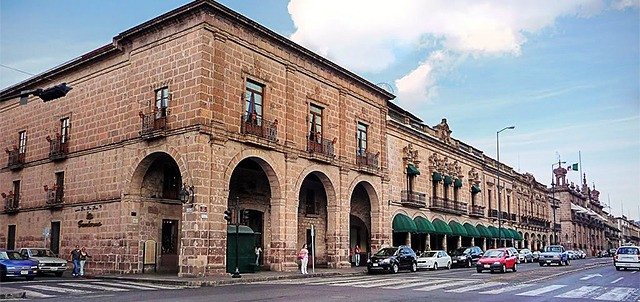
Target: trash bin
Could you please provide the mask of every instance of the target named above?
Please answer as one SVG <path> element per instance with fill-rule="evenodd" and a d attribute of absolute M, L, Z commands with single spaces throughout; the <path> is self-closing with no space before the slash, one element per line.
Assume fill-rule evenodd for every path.
<path fill-rule="evenodd" d="M 236 266 L 236 239 L 238 243 L 238 250 L 237 254 L 238 260 L 238 269 L 240 273 L 251 273 L 256 272 L 257 268 L 255 264 L 255 247 L 256 241 L 255 234 L 251 228 L 241 224 L 238 229 L 237 239 L 236 236 L 236 225 L 227 225 L 227 260 L 226 271 L 229 273 L 234 273 Z"/>

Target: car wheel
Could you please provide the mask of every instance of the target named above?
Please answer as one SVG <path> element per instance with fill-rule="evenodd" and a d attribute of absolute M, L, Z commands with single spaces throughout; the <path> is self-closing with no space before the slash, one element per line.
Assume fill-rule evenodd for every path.
<path fill-rule="evenodd" d="M 398 265 L 394 263 L 393 265 L 392 263 L 391 272 L 395 274 L 396 273 L 397 273 L 399 269 Z"/>
<path fill-rule="evenodd" d="M 35 276 L 27 276 L 26 279 L 27 281 L 31 281 L 34 280 Z"/>
<path fill-rule="evenodd" d="M 62 277 L 63 273 L 64 272 L 56 272 L 55 275 L 57 277 Z"/>
<path fill-rule="evenodd" d="M 545 265 L 543 264 L 545 263 L 539 262 L 539 266 L 541 266 L 541 267 Z"/>
<path fill-rule="evenodd" d="M 517 271 L 517 265 L 515 262 L 513 267 L 512 269 L 514 273 L 515 272 Z"/>
<path fill-rule="evenodd" d="M 438 262 L 434 263 L 433 268 L 433 270 L 438 270 L 438 264 L 437 263 Z"/>
<path fill-rule="evenodd" d="M 7 279 L 8 279 L 4 273 L 0 273 L 0 281 L 5 282 L 3 281 L 7 281 Z"/>
<path fill-rule="evenodd" d="M 446 269 L 447 267 L 447 269 L 451 269 L 451 262 L 448 262 L 447 265 Z"/>
<path fill-rule="evenodd" d="M 620 271 L 621 269 L 621 267 L 617 267 L 616 265 L 616 268 L 615 266 L 616 270 Z"/>
<path fill-rule="evenodd" d="M 476 269 L 477 273 L 482 273 L 482 269 L 478 268 Z"/>
<path fill-rule="evenodd" d="M 506 271 L 506 266 L 504 263 L 501 267 L 500 271 L 501 273 L 505 273 Z"/>
<path fill-rule="evenodd" d="M 415 263 L 413 263 L 411 267 L 411 272 L 415 272 L 419 269 L 417 269 L 417 264 Z"/>

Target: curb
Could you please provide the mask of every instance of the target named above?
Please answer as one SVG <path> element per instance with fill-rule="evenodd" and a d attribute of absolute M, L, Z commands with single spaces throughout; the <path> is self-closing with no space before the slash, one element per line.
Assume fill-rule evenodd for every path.
<path fill-rule="evenodd" d="M 15 290 L 3 290 L 3 292 L 0 292 L 0 299 L 17 299 L 26 298 L 26 293 L 25 291 Z"/>

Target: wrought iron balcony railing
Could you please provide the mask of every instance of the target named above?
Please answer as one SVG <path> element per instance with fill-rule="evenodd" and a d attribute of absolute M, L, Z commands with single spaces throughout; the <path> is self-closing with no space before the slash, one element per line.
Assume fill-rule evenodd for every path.
<path fill-rule="evenodd" d="M 421 208 L 419 207 L 426 207 L 426 194 L 424 193 L 405 190 L 401 190 L 401 204 L 404 206 Z"/>
<path fill-rule="evenodd" d="M 55 186 L 54 188 L 46 191 L 46 202 L 47 206 L 51 207 L 55 207 L 62 206 L 64 194 L 64 191 L 62 186 Z"/>
<path fill-rule="evenodd" d="M 478 217 L 484 217 L 484 211 L 485 207 L 477 205 L 471 205 L 471 211 L 469 215 L 475 216 Z"/>
<path fill-rule="evenodd" d="M 50 138 L 52 137 L 47 136 L 47 140 L 50 144 L 49 155 L 50 160 L 57 160 L 66 158 L 69 152 L 68 147 L 68 141 L 69 137 L 67 136 L 65 137 L 57 135 L 55 138 Z"/>
<path fill-rule="evenodd" d="M 379 151 L 378 153 L 374 153 L 363 151 L 359 151 L 357 152 L 356 153 L 356 163 L 357 165 L 375 169 L 378 169 L 379 165 Z"/>
<path fill-rule="evenodd" d="M 320 137 L 310 135 L 307 141 L 307 148 L 308 152 L 320 154 L 329 157 L 335 157 L 334 151 L 335 139 L 331 140 Z"/>
<path fill-rule="evenodd" d="M 141 111 L 138 113 L 142 121 L 140 134 L 143 138 L 148 139 L 157 138 L 166 136 L 167 124 L 167 117 L 166 113 L 168 112 L 168 108 L 162 108 L 162 111 L 166 114 L 160 114 L 155 109 L 153 113 L 145 114 Z"/>
<path fill-rule="evenodd" d="M 247 114 L 241 116 L 241 133 L 254 135 L 272 142 L 278 142 L 278 131 L 277 129 L 278 123 L 277 119 L 272 122 L 268 120 L 266 120 L 259 116 L 253 115 L 245 115 Z"/>
<path fill-rule="evenodd" d="M 11 170 L 19 169 L 23 168 L 23 167 L 25 163 L 25 153 L 20 151 L 20 150 L 15 148 L 12 150 L 7 149 L 5 150 L 8 154 L 8 165 L 7 167 Z"/>
<path fill-rule="evenodd" d="M 449 213 L 458 214 L 468 214 L 468 203 L 466 202 L 455 201 L 443 198 L 437 197 L 431 197 L 431 203 L 429 207 L 431 209 Z"/>
<path fill-rule="evenodd" d="M 19 199 L 17 196 L 13 195 L 4 196 L 5 204 L 4 208 L 6 212 L 15 212 L 19 210 Z"/>

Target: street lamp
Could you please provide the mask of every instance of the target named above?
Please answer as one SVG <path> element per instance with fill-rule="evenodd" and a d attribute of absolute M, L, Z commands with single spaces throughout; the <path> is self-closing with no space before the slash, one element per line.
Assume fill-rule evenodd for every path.
<path fill-rule="evenodd" d="M 68 87 L 66 83 L 62 83 L 48 88 L 42 89 L 40 88 L 31 90 L 23 91 L 17 94 L 11 95 L 4 95 L 0 96 L 0 101 L 11 99 L 16 97 L 20 97 L 20 104 L 22 105 L 27 104 L 28 98 L 30 95 L 37 96 L 45 102 L 51 101 L 65 96 L 73 88 L 69 86 Z"/>
<path fill-rule="evenodd" d="M 514 126 L 510 126 L 502 129 L 496 132 L 496 143 L 498 168 L 497 173 L 497 184 L 498 196 L 497 194 L 498 202 L 498 219 L 499 229 L 498 227 L 499 233 L 498 243 L 497 247 L 501 246 L 502 244 L 502 223 L 501 218 L 502 214 L 501 207 L 501 199 L 500 176 L 500 170 L 499 147 L 499 133 L 508 129 L 513 129 L 516 127 Z"/>
<path fill-rule="evenodd" d="M 551 183 L 552 189 L 552 199 L 553 221 L 553 244 L 557 245 L 558 244 L 557 239 L 556 216 L 556 210 L 557 206 L 555 198 L 555 182 L 554 165 L 558 165 L 559 168 L 561 164 L 565 164 L 567 162 L 562 161 L 558 161 L 558 163 L 554 163 L 553 162 L 551 171 L 552 173 L 552 179 Z"/>

